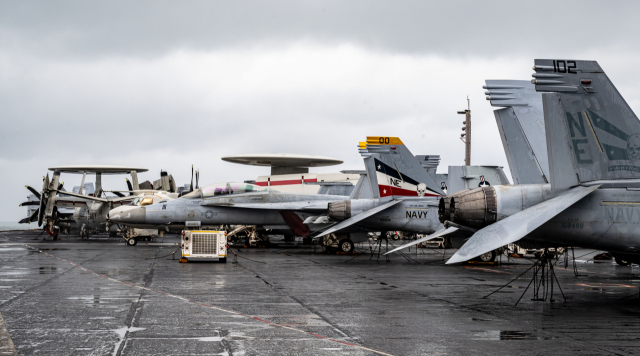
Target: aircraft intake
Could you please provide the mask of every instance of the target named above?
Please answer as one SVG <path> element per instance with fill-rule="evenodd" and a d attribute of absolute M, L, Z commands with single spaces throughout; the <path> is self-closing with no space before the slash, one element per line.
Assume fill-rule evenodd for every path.
<path fill-rule="evenodd" d="M 468 227 L 480 229 L 497 221 L 497 202 L 495 188 L 491 187 L 483 187 L 470 190 L 463 191 L 441 198 L 439 205 L 439 220 L 443 223 L 448 220 L 455 223 Z"/>

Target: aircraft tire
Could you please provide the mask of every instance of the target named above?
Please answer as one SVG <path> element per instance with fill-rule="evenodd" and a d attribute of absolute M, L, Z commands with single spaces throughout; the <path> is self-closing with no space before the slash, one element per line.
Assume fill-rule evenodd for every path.
<path fill-rule="evenodd" d="M 219 261 L 221 263 L 226 263 L 227 259 L 226 257 L 224 258 L 220 258 Z"/>
<path fill-rule="evenodd" d="M 354 246 L 353 242 L 349 239 L 344 239 L 339 242 L 339 251 L 346 253 L 350 253 L 353 252 L 354 248 Z"/>
<path fill-rule="evenodd" d="M 127 245 L 129 246 L 133 246 L 137 245 L 138 242 L 136 238 L 129 238 L 127 241 Z"/>
<path fill-rule="evenodd" d="M 490 251 L 475 258 L 476 261 L 483 262 L 492 262 L 495 260 L 496 256 L 496 252 L 494 251 Z"/>
<path fill-rule="evenodd" d="M 628 266 L 632 263 L 629 262 L 616 257 L 615 260 L 616 263 L 621 266 Z"/>

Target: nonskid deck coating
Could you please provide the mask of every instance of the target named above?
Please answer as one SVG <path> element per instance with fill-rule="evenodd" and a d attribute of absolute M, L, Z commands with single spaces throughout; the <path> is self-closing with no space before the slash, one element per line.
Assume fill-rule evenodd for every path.
<path fill-rule="evenodd" d="M 482 298 L 524 271 L 532 263 L 524 258 L 500 267 L 471 265 L 443 266 L 442 250 L 412 249 L 406 258 L 394 254 L 390 263 L 369 254 L 368 243 L 360 247 L 368 253 L 360 256 L 326 255 L 308 248 L 286 249 L 234 249 L 241 257 L 238 263 L 179 263 L 168 255 L 176 249 L 169 244 L 178 241 L 176 237 L 165 237 L 162 245 L 127 247 L 115 241 L 103 243 L 64 237 L 60 242 L 33 240 L 37 234 L 30 232 L 0 233 L 0 310 L 19 355 L 158 355 L 173 354 L 208 355 L 350 355 L 389 354 L 393 355 L 538 354 L 557 352 L 580 354 L 633 354 L 640 343 L 639 295 L 640 271 L 637 267 L 618 267 L 611 261 L 600 263 L 587 262 L 594 253 L 581 257 L 578 267 L 584 277 L 575 277 L 571 268 L 564 270 L 562 260 L 557 266 L 560 283 L 568 300 L 566 305 L 556 289 L 555 303 L 531 301 L 530 290 L 518 306 L 513 306 L 530 280 L 526 277 L 486 299 Z M 576 250 L 576 257 L 592 251 Z M 446 251 L 446 258 L 456 251 Z"/>

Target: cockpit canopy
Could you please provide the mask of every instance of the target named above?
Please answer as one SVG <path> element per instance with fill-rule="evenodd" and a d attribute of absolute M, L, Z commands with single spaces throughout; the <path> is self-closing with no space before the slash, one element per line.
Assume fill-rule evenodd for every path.
<path fill-rule="evenodd" d="M 268 188 L 252 184 L 242 183 L 232 183 L 229 182 L 225 183 L 218 183 L 205 186 L 190 193 L 183 196 L 182 198 L 192 199 L 203 198 L 208 198 L 217 196 L 255 192 L 267 191 Z"/>
<path fill-rule="evenodd" d="M 144 196 L 140 197 L 136 197 L 132 202 L 131 205 L 139 206 L 143 206 L 150 205 L 154 203 L 154 200 L 152 196 Z"/>

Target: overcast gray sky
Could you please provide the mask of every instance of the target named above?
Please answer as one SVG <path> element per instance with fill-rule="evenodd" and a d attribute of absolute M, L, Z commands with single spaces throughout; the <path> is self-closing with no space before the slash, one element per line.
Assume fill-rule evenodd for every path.
<path fill-rule="evenodd" d="M 0 1 L 0 160 L 1 180 L 0 221 L 17 221 L 27 213 L 17 205 L 29 195 L 24 185 L 40 186 L 48 167 L 65 164 L 124 164 L 150 168 L 141 178 L 158 179 L 160 169 L 168 170 L 180 183 L 189 181 L 191 163 L 201 169 L 201 183 L 254 179 L 269 172 L 268 168 L 238 166 L 220 161 L 222 155 L 270 152 L 328 155 L 346 161 L 342 166 L 311 170 L 317 172 L 364 168 L 355 146 L 368 135 L 399 136 L 414 154 L 440 154 L 443 158 L 440 169 L 463 163 L 463 145 L 459 139 L 462 118 L 455 112 L 466 107 L 465 96 L 470 95 L 474 127 L 472 164 L 507 165 L 490 105 L 485 101 L 482 86 L 485 79 L 530 79 L 534 58 L 597 59 L 634 110 L 639 111 L 640 75 L 634 65 L 640 62 L 638 50 L 640 2 L 604 1 L 367 1 L 179 1 L 66 2 Z M 106 188 L 125 189 L 124 176 L 105 179 Z M 80 176 L 65 176 L 66 187 L 79 184 Z"/>

